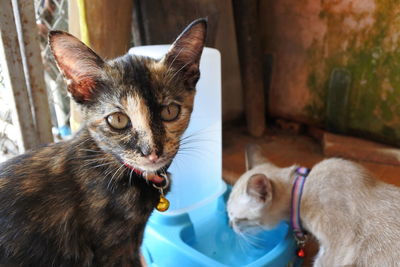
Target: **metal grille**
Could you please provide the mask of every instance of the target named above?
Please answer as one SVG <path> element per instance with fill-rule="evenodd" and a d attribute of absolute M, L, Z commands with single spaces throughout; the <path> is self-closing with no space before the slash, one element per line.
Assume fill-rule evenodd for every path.
<path fill-rule="evenodd" d="M 11 138 L 14 137 L 15 139 L 15 128 L 12 124 L 11 113 L 11 108 L 9 104 L 9 96 L 5 87 L 3 73 L 0 65 L 0 108 L 1 106 L 0 113 L 0 162 L 4 161 L 18 154 L 18 146 L 16 140 Z"/>
<path fill-rule="evenodd" d="M 5 86 L 4 83 L 4 79 L 2 73 L 2 69 L 0 65 L 0 87 L 2 90 Z"/>
<path fill-rule="evenodd" d="M 51 54 L 47 39 L 49 31 L 54 30 L 68 30 L 68 0 L 34 0 L 35 8 L 36 21 L 40 39 L 42 55 L 45 71 L 45 80 L 48 91 L 51 113 L 52 117 L 53 131 L 57 140 L 62 138 L 62 129 L 68 129 L 69 105 L 69 99 L 66 94 L 64 82 L 59 72 Z M 19 153 L 16 137 L 18 134 L 16 127 L 12 124 L 12 108 L 10 104 L 11 98 L 10 94 L 11 90 L 5 87 L 3 72 L 0 63 L 0 162 L 8 159 Z M 0 56 L 0 60 L 4 60 L 4 57 Z"/>
<path fill-rule="evenodd" d="M 56 137 L 61 138 L 61 136 L 66 134 L 65 130 L 69 128 L 68 124 L 69 112 L 69 100 L 65 88 L 65 84 L 55 63 L 48 44 L 48 33 L 52 30 L 59 30 L 68 31 L 68 0 L 35 0 L 35 10 L 40 37 L 43 60 L 45 71 L 45 79 L 48 92 L 53 123 Z"/>

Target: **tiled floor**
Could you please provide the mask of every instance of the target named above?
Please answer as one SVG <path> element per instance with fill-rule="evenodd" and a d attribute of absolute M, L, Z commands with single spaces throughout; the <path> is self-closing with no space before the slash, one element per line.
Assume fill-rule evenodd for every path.
<path fill-rule="evenodd" d="M 225 126 L 223 137 L 223 177 L 229 183 L 233 184 L 236 180 L 245 169 L 244 154 L 244 149 L 247 143 L 256 143 L 262 146 L 265 156 L 273 163 L 279 166 L 289 166 L 293 164 L 299 164 L 307 167 L 311 167 L 316 163 L 324 159 L 321 146 L 319 142 L 310 137 L 302 135 L 297 135 L 277 130 L 268 130 L 266 134 L 260 138 L 253 138 L 247 135 L 245 127 L 239 126 Z M 400 185 L 400 166 L 396 166 L 372 163 L 360 162 L 380 179 L 389 183 Z M 318 249 L 316 244 L 311 242 L 306 249 L 308 257 L 304 266 L 311 266 L 312 257 Z"/>

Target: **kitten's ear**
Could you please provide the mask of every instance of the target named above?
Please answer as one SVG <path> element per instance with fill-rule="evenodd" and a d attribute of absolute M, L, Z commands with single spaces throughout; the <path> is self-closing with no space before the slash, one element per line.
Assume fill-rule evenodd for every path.
<path fill-rule="evenodd" d="M 181 75 L 190 89 L 194 88 L 200 76 L 199 65 L 206 38 L 207 28 L 207 19 L 198 19 L 192 22 L 178 37 L 172 45 L 163 60 L 164 64 L 173 69 L 172 75 L 178 74 Z"/>
<path fill-rule="evenodd" d="M 255 144 L 248 144 L 246 147 L 245 153 L 246 169 L 247 171 L 255 167 L 256 166 L 264 163 L 268 161 L 266 159 L 262 154 L 262 150 L 260 146 Z"/>
<path fill-rule="evenodd" d="M 270 180 L 263 174 L 255 174 L 249 178 L 247 186 L 247 194 L 255 198 L 259 201 L 266 203 L 270 201 L 272 198 L 272 185 Z"/>
<path fill-rule="evenodd" d="M 68 89 L 77 103 L 83 103 L 92 100 L 96 86 L 100 79 L 102 72 L 102 68 L 104 65 L 104 61 L 93 51 L 78 39 L 75 37 L 65 32 L 59 31 L 51 31 L 49 34 L 49 43 L 53 54 L 59 68 L 66 80 Z"/>

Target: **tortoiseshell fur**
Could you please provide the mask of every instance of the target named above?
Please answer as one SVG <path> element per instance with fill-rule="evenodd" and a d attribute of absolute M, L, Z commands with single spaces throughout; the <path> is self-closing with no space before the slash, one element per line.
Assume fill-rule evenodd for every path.
<path fill-rule="evenodd" d="M 159 192 L 141 176 L 123 165 L 121 160 L 143 171 L 164 172 L 178 151 L 181 136 L 188 125 L 195 95 L 195 86 L 200 75 L 198 65 L 204 43 L 206 25 L 205 20 L 198 20 L 191 24 L 175 42 L 168 54 L 161 60 L 126 55 L 105 63 L 88 48 L 66 33 L 53 32 L 50 39 L 63 38 L 61 44 L 54 43 L 53 53 L 66 78 L 72 96 L 80 105 L 83 117 L 81 130 L 70 140 L 48 145 L 16 157 L 0 165 L 0 266 L 141 266 L 139 252 L 145 225 L 159 199 Z M 130 118 L 131 126 L 124 130 L 112 130 L 104 118 L 114 111 L 123 111 Z M 180 104 L 181 114 L 175 122 L 164 122 L 160 117 L 161 108 L 172 100 Z M 161 161 L 156 164 L 149 164 L 145 158 L 150 152 L 155 150 Z M 191 50 L 193 58 L 184 58 L 181 49 Z M 81 67 L 70 70 L 71 65 Z M 79 54 L 75 58 L 71 51 Z"/>

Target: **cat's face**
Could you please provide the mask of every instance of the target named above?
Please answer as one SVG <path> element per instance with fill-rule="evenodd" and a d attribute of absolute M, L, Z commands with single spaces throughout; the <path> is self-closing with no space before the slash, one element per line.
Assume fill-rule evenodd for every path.
<path fill-rule="evenodd" d="M 227 210 L 230 222 L 233 228 L 237 232 L 242 232 L 254 227 L 270 229 L 276 226 L 280 221 L 288 218 L 290 207 L 290 186 L 288 189 L 287 184 L 293 176 L 295 167 L 281 168 L 275 166 L 263 158 L 258 147 L 253 146 L 247 149 L 247 166 L 248 170 L 241 176 L 235 184 L 229 197 L 227 205 Z"/>
<path fill-rule="evenodd" d="M 124 163 L 142 171 L 156 171 L 168 165 L 178 151 L 181 136 L 188 125 L 193 106 L 195 87 L 200 75 L 199 68 L 200 59 L 205 40 L 206 30 L 206 24 L 204 20 L 198 20 L 191 24 L 178 38 L 171 47 L 168 53 L 160 60 L 128 55 L 106 62 L 73 36 L 59 32 L 53 32 L 50 36 L 50 43 L 57 62 L 67 81 L 69 90 L 75 101 L 79 103 L 84 114 L 84 123 L 101 149 L 112 154 Z"/>
<path fill-rule="evenodd" d="M 244 173 L 236 183 L 231 192 L 227 205 L 227 209 L 230 222 L 231 225 L 236 232 L 242 232 L 247 230 L 248 228 L 257 227 L 261 225 L 262 217 L 264 208 L 269 204 L 263 201 L 252 192 L 250 178 L 253 175 L 250 173 Z M 256 174 L 261 177 L 263 174 Z"/>

